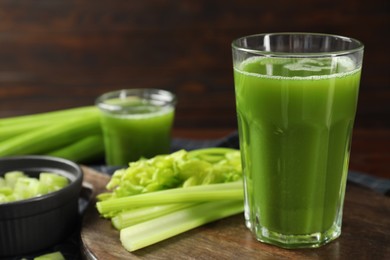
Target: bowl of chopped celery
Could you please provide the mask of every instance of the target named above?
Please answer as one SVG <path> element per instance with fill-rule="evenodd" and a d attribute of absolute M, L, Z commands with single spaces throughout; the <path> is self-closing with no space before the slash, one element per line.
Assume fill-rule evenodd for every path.
<path fill-rule="evenodd" d="M 21 255 L 36 252 L 50 247 L 67 238 L 79 223 L 78 202 L 82 184 L 83 174 L 81 168 L 72 161 L 49 156 L 39 156 L 29 155 L 27 156 L 20 156 L 0 158 L 0 257 L 7 256 Z"/>

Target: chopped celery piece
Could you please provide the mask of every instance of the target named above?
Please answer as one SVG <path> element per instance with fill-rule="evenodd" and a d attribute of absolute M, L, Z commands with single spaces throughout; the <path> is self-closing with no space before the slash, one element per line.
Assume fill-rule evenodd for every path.
<path fill-rule="evenodd" d="M 13 188 L 14 188 L 15 185 L 17 180 L 18 179 L 22 177 L 28 177 L 23 173 L 25 172 L 19 171 L 13 171 L 5 173 L 4 178 L 7 186 Z"/>
<path fill-rule="evenodd" d="M 63 176 L 53 173 L 48 173 L 46 172 L 40 173 L 39 180 L 38 178 L 30 177 L 21 171 L 13 171 L 5 173 L 4 178 L 0 178 L 1 182 L 0 189 L 0 203 L 3 203 L 16 201 L 35 197 L 43 195 L 60 189 L 64 187 L 69 183 L 68 179 Z"/>
<path fill-rule="evenodd" d="M 189 230 L 213 221 L 239 213 L 243 211 L 243 205 L 242 201 L 218 201 L 216 202 L 207 202 L 180 210 L 174 212 L 166 215 L 125 228 L 120 231 L 120 240 L 125 249 L 131 252 L 159 242 Z"/>
<path fill-rule="evenodd" d="M 7 195 L 11 194 L 12 192 L 12 188 L 8 186 L 7 185 L 7 184 L 4 178 L 2 177 L 0 177 L 0 194 Z"/>
<path fill-rule="evenodd" d="M 64 187 L 68 184 L 68 180 L 66 177 L 56 174 L 44 172 L 42 172 L 41 174 L 40 172 L 39 179 L 40 183 L 47 187 L 49 192 L 58 190 Z"/>
<path fill-rule="evenodd" d="M 137 194 L 173 188 L 218 183 L 230 182 L 240 180 L 242 177 L 240 154 L 239 150 L 228 148 L 206 148 L 187 152 L 186 150 L 181 150 L 168 155 L 159 155 L 149 159 L 143 159 L 130 163 L 128 169 L 120 169 L 115 172 L 107 185 L 107 189 L 112 191 L 112 197 L 122 197 Z"/>
<path fill-rule="evenodd" d="M 34 178 L 25 177 L 21 178 L 18 178 L 16 182 L 14 187 L 13 194 L 17 199 L 18 200 L 30 198 L 41 195 L 43 190 L 41 187 L 41 184 L 38 179 Z"/>
<path fill-rule="evenodd" d="M 5 186 L 1 186 L 0 189 L 0 194 L 7 195 L 8 195 L 12 194 L 13 190 L 11 187 Z"/>
<path fill-rule="evenodd" d="M 8 198 L 7 195 L 0 193 L 0 204 L 3 203 L 8 202 Z"/>
<path fill-rule="evenodd" d="M 0 176 L 0 187 L 2 187 L 6 186 L 6 183 L 4 178 Z"/>
<path fill-rule="evenodd" d="M 56 252 L 50 253 L 39 256 L 34 258 L 34 260 L 65 260 L 65 258 L 62 254 L 62 253 L 58 251 Z"/>

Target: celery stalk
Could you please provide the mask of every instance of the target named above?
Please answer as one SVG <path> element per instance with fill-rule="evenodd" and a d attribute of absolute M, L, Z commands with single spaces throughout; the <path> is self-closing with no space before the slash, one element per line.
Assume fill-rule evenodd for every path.
<path fill-rule="evenodd" d="M 30 131 L 6 140 L 0 142 L 0 156 L 21 155 L 37 153 L 36 154 L 48 152 L 60 147 L 74 142 L 80 138 L 95 134 L 101 134 L 101 131 L 99 117 L 98 113 L 78 118 L 66 120 L 62 122 Z"/>
<path fill-rule="evenodd" d="M 94 106 L 86 106 L 84 107 L 79 107 L 60 110 L 53 111 L 34 114 L 17 116 L 14 117 L 0 118 L 0 127 L 20 124 L 22 125 L 27 123 L 32 124 L 36 123 L 49 122 L 53 120 L 58 120 L 60 121 L 66 118 L 72 118 L 75 116 L 81 116 L 89 114 L 97 114 L 99 113 L 98 109 Z"/>
<path fill-rule="evenodd" d="M 66 146 L 50 152 L 47 155 L 64 158 L 70 160 L 77 162 L 82 162 L 84 163 L 93 161 L 99 159 L 103 158 L 104 154 L 104 150 L 103 135 L 91 135 L 93 136 L 88 136 Z"/>
<path fill-rule="evenodd" d="M 203 203 L 192 207 L 187 208 L 147 221 L 125 228 L 120 231 L 120 240 L 125 249 L 131 252 L 156 243 L 184 232 L 213 221 L 239 213 L 243 211 L 243 202 L 239 200 L 235 201 L 219 201 Z"/>
<path fill-rule="evenodd" d="M 231 183 L 224 183 L 195 186 L 184 188 L 177 188 L 129 196 L 117 198 L 113 198 L 98 202 L 96 205 L 99 213 L 104 215 L 113 212 L 138 207 L 177 203 L 197 203 L 206 201 L 225 200 L 243 200 L 243 193 L 242 182 L 233 182 Z"/>
<path fill-rule="evenodd" d="M 76 108 L 64 110 L 36 114 L 23 116 L 19 116 L 6 118 L 0 118 L 0 141 L 34 130 L 41 128 L 47 127 L 54 124 L 61 123 L 68 120 L 72 120 L 76 118 L 80 118 L 92 116 L 98 114 L 98 110 L 93 107 L 79 107 L 81 108 Z"/>
<path fill-rule="evenodd" d="M 24 124 L 13 124 L 5 126 L 0 126 L 0 141 L 7 140 L 5 139 L 11 138 L 20 134 L 24 133 L 28 131 L 34 130 L 38 128 L 47 126 L 51 124 L 51 123 L 47 121 L 43 121 L 41 122 L 37 122 L 33 124 L 28 123 Z"/>
<path fill-rule="evenodd" d="M 126 211 L 119 213 L 112 218 L 111 221 L 114 227 L 119 230 L 151 219 L 165 215 L 172 212 L 177 211 L 181 209 L 196 205 L 191 203 L 180 203 L 178 204 L 172 204 L 162 205 L 147 207 L 138 208 L 131 210 Z"/>

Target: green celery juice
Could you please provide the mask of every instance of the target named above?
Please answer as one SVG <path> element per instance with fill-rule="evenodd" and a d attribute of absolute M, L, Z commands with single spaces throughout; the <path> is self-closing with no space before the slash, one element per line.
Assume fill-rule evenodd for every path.
<path fill-rule="evenodd" d="M 157 106 L 150 102 L 145 101 L 135 102 L 132 100 L 127 104 L 123 104 L 127 101 L 120 101 L 125 108 L 117 112 L 103 113 L 101 119 L 104 136 L 106 155 L 106 160 L 109 165 L 127 165 L 129 162 L 138 160 L 142 157 L 149 158 L 159 154 L 165 154 L 170 152 L 171 131 L 174 118 L 174 107 L 163 107 Z"/>
<path fill-rule="evenodd" d="M 350 70 L 354 64 L 352 60 L 347 58 L 315 60 L 300 58 L 263 58 L 255 57 L 246 60 L 234 68 L 236 99 L 240 140 L 245 176 L 245 184 L 248 190 L 245 195 L 246 205 L 245 215 L 248 227 L 258 233 L 264 232 L 288 235 L 300 235 L 334 232 L 335 223 L 343 202 L 348 166 L 351 134 L 356 109 L 360 76 L 360 68 Z"/>

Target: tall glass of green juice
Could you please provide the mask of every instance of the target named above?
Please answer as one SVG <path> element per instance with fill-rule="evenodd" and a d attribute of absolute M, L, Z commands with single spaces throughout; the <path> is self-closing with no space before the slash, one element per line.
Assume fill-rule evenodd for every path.
<path fill-rule="evenodd" d="M 173 124 L 176 99 L 175 95 L 168 91 L 156 89 L 125 89 L 123 90 L 115 91 L 104 94 L 96 100 L 96 104 L 101 111 L 101 123 L 104 139 L 106 162 L 109 165 L 122 166 L 126 165 L 130 162 L 135 161 L 141 158 L 150 158 L 159 154 L 165 154 L 170 152 L 171 129 Z"/>
<path fill-rule="evenodd" d="M 349 159 L 351 136 L 356 110 L 363 54 L 363 44 L 355 39 L 335 35 L 300 33 L 276 33 L 255 35 L 240 38 L 232 42 L 237 117 L 244 177 L 245 199 L 245 215 L 246 225 L 258 240 L 285 248 L 320 247 L 341 235 L 342 213 Z"/>

